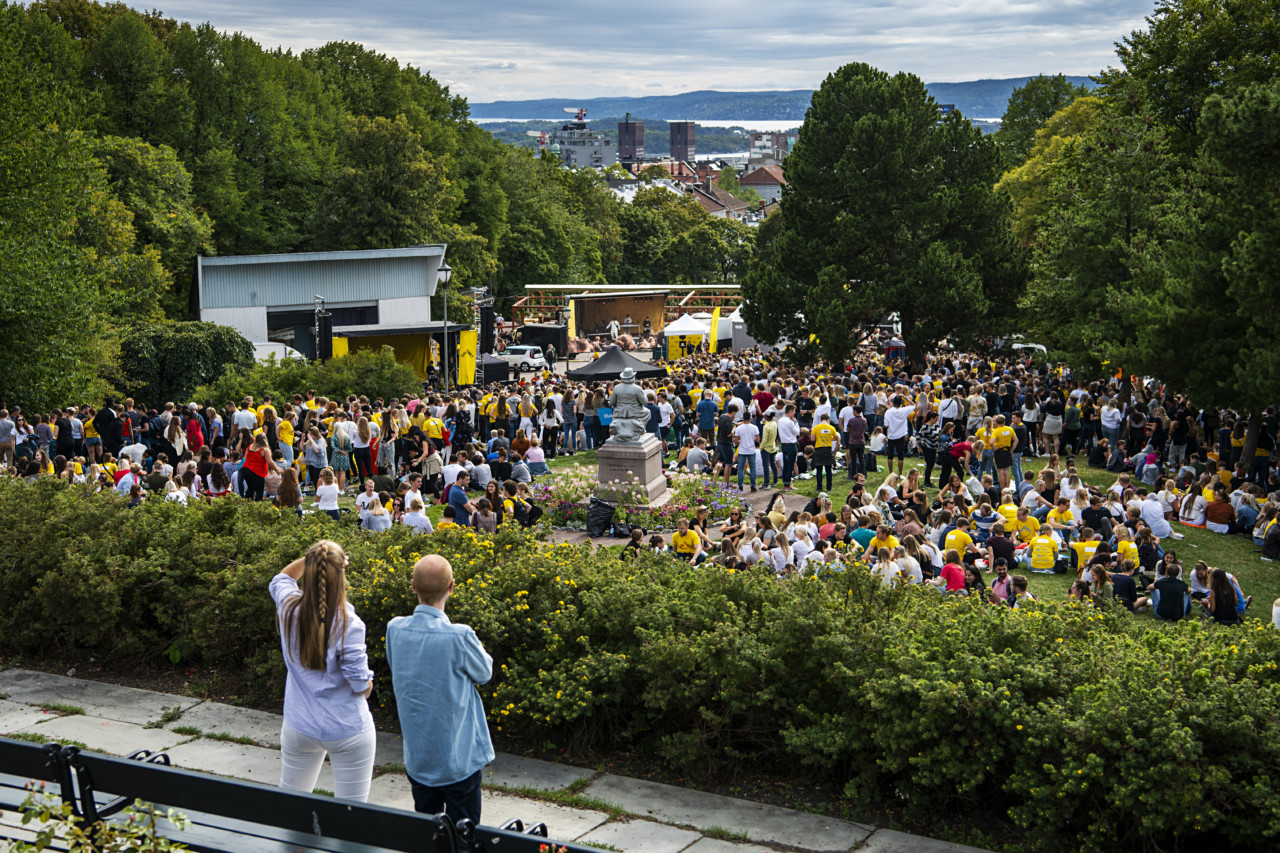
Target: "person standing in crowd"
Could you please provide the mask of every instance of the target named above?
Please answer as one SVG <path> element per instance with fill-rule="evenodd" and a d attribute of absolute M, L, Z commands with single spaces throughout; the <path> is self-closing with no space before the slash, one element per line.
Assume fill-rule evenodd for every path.
<path fill-rule="evenodd" d="M 452 567 L 444 557 L 429 554 L 414 564 L 411 584 L 419 602 L 412 615 L 393 618 L 387 626 L 386 648 L 404 743 L 404 761 L 417 812 L 431 814 L 444 813 L 456 821 L 466 819 L 481 824 L 481 771 L 495 756 L 478 686 L 488 683 L 493 673 L 493 661 L 470 626 L 452 623 L 444 611 L 455 586 Z"/>
<path fill-rule="evenodd" d="M 367 701 L 373 687 L 365 640 L 365 626 L 346 599 L 346 556 L 339 544 L 326 540 L 311 545 L 305 556 L 292 562 L 270 581 L 270 593 L 275 604 L 287 672 L 281 738 L 281 787 L 310 793 L 314 790 L 325 756 L 329 756 L 334 776 L 335 798 L 367 802 L 372 776 L 376 737 L 373 720 Z"/>

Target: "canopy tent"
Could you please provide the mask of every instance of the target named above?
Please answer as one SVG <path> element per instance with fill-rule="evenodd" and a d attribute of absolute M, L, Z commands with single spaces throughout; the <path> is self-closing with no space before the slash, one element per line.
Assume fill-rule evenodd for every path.
<path fill-rule="evenodd" d="M 678 319 L 663 328 L 663 333 L 669 336 L 680 335 L 694 335 L 699 334 L 705 336 L 709 330 L 709 324 L 702 322 L 685 313 Z"/>
<path fill-rule="evenodd" d="M 650 378 L 661 378 L 667 375 L 665 369 L 635 358 L 624 352 L 619 348 L 614 347 L 607 350 L 597 359 L 578 369 L 568 372 L 567 376 L 571 379 L 582 381 L 608 381 L 620 378 L 622 371 L 629 367 L 635 370 L 637 379 Z"/>

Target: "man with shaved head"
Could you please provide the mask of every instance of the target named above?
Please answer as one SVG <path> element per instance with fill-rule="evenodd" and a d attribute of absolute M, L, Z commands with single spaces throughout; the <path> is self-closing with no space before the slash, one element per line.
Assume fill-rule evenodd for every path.
<path fill-rule="evenodd" d="M 455 585 L 451 564 L 440 555 L 426 555 L 413 568 L 412 587 L 420 601 L 412 615 L 391 620 L 387 627 L 386 652 L 391 671 L 404 745 L 404 761 L 417 812 L 433 814 L 444 812 L 456 821 L 466 818 L 480 824 L 482 768 L 495 758 L 478 686 L 491 680 L 494 663 L 470 626 L 452 624 L 443 611 Z"/>

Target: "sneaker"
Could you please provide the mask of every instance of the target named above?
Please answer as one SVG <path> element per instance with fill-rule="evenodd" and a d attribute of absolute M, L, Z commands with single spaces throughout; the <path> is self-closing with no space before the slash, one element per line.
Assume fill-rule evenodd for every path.
<path fill-rule="evenodd" d="M 750 490 L 751 493 L 755 493 L 757 492 L 757 488 L 756 487 L 752 487 Z"/>
<path fill-rule="evenodd" d="M 1245 602 L 1245 609 L 1247 610 L 1251 604 L 1253 597 L 1252 595 L 1246 597 Z"/>

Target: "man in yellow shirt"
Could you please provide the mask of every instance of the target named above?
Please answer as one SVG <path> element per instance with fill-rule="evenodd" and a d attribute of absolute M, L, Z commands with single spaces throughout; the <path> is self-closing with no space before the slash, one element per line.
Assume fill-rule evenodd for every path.
<path fill-rule="evenodd" d="M 820 491 L 833 491 L 833 473 L 835 461 L 835 451 L 839 444 L 839 431 L 830 424 L 830 413 L 823 413 L 819 423 L 812 428 L 811 433 L 814 443 L 814 466 L 816 470 L 816 488 Z M 826 486 L 822 485 L 824 471 L 826 475 Z"/>
<path fill-rule="evenodd" d="M 1049 511 L 1046 521 L 1048 527 L 1062 537 L 1063 541 L 1068 541 L 1076 531 L 1077 522 L 1070 507 L 1070 501 L 1064 497 L 1059 497 L 1055 508 Z"/>
<path fill-rule="evenodd" d="M 677 557 L 697 565 L 704 560 L 705 556 L 702 550 L 701 537 L 689 529 L 689 523 L 687 519 L 680 519 L 677 524 L 677 531 L 672 534 L 671 546 Z"/>
<path fill-rule="evenodd" d="M 1020 543 L 1028 544 L 1039 535 L 1040 522 L 1032 516 L 1026 507 L 1018 507 L 1015 520 L 1007 526 L 1009 533 L 1015 537 Z"/>
<path fill-rule="evenodd" d="M 967 518 L 961 517 L 956 522 L 956 527 L 946 535 L 945 540 L 944 550 L 956 550 L 965 562 L 972 563 L 981 553 L 975 545 L 969 531 L 970 523 Z"/>
<path fill-rule="evenodd" d="M 1091 528 L 1086 527 L 1081 530 L 1081 535 L 1078 541 L 1070 543 L 1069 547 L 1074 554 L 1077 574 L 1077 578 L 1081 577 L 1088 562 L 1096 554 L 1099 542 Z"/>

